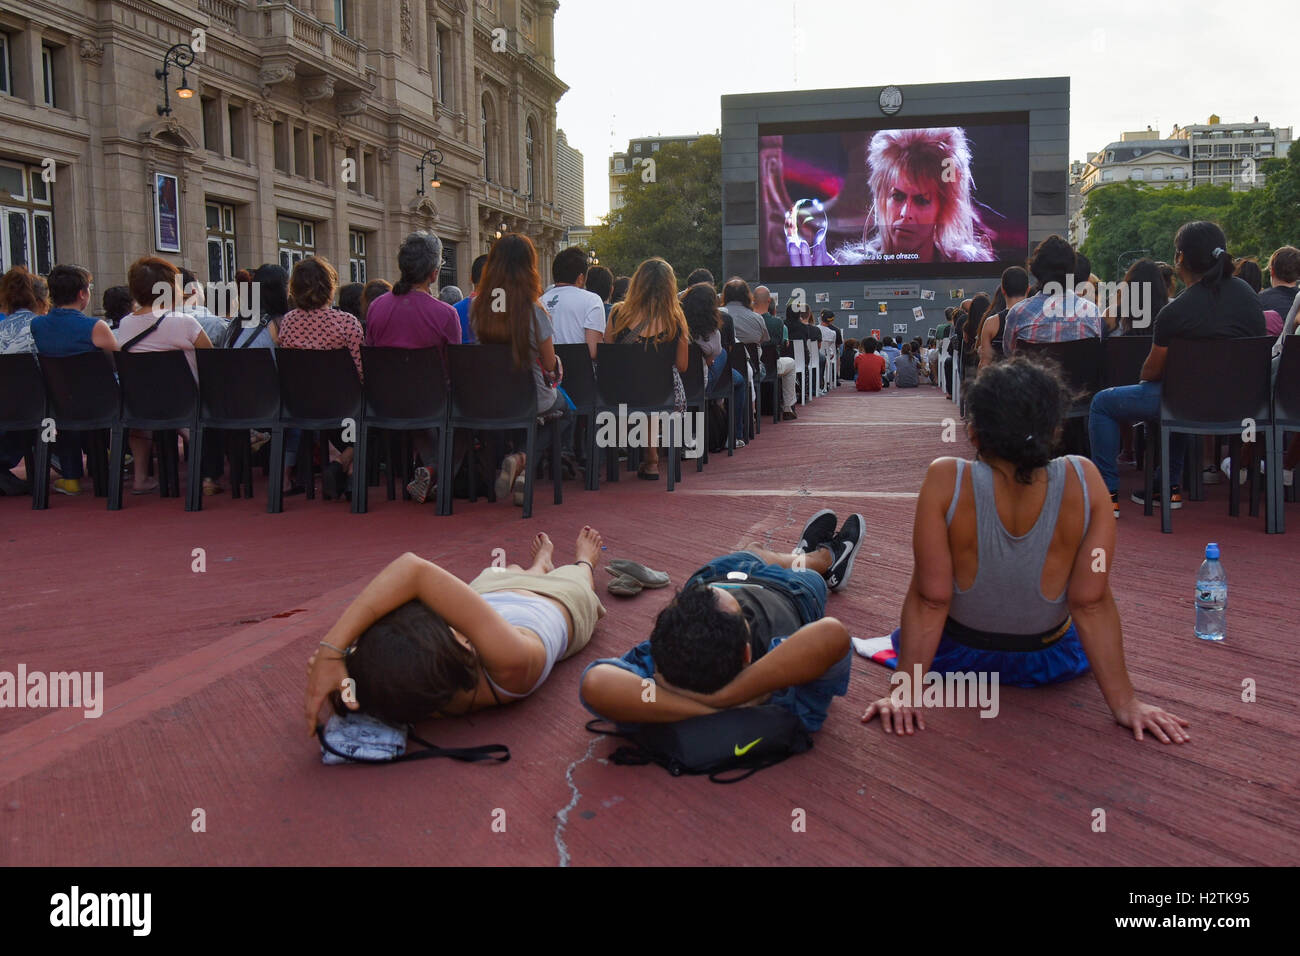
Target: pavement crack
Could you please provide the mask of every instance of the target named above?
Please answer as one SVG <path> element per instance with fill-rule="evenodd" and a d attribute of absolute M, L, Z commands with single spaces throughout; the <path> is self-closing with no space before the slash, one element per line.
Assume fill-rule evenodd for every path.
<path fill-rule="evenodd" d="M 576 767 L 592 758 L 595 746 L 604 738 L 599 736 L 592 739 L 583 757 L 571 763 L 565 771 L 565 780 L 573 794 L 569 803 L 556 814 L 557 823 L 554 837 L 559 858 L 558 865 L 563 868 L 569 866 L 570 858 L 567 845 L 563 838 L 563 832 L 568 822 L 568 815 L 576 806 L 581 798 L 581 793 L 572 778 Z"/>

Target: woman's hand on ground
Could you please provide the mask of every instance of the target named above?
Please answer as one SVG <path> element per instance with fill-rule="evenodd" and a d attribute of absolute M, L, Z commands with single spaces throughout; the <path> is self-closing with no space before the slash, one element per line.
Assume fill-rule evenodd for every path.
<path fill-rule="evenodd" d="M 1145 704 L 1133 696 L 1127 704 L 1116 709 L 1114 716 L 1119 724 L 1132 730 L 1136 739 L 1142 741 L 1144 730 L 1149 732 L 1163 743 L 1183 743 L 1190 740 L 1190 734 L 1182 728 L 1189 727 L 1189 722 L 1154 705 Z"/>
<path fill-rule="evenodd" d="M 878 715 L 884 732 L 910 735 L 914 733 L 913 720 L 917 730 L 925 730 L 925 723 L 920 709 L 897 704 L 888 696 L 874 701 L 867 709 L 860 722 L 867 723 Z"/>
<path fill-rule="evenodd" d="M 323 648 L 318 648 L 309 660 L 308 667 L 308 681 L 305 706 L 305 714 L 309 730 L 309 736 L 313 736 L 320 721 L 320 714 L 332 692 L 343 689 L 343 682 L 349 677 L 343 659 L 332 653 L 322 653 Z M 358 710 L 358 705 L 354 695 L 345 695 L 345 704 L 352 710 Z"/>

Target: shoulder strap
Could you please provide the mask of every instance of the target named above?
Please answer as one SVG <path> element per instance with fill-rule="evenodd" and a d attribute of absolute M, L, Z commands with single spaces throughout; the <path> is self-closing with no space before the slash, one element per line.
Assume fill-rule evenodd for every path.
<path fill-rule="evenodd" d="M 150 327 L 132 338 L 124 344 L 120 346 L 120 351 L 130 351 L 134 346 L 154 332 L 160 325 L 167 313 L 163 312 Z"/>
<path fill-rule="evenodd" d="M 1080 483 L 1083 496 L 1084 512 L 1083 536 L 1086 537 L 1090 524 L 1090 500 L 1087 480 L 1079 456 L 1069 454 L 1068 459 L 1072 465 Z"/>
<path fill-rule="evenodd" d="M 966 463 L 964 459 L 957 458 L 956 463 L 956 477 L 954 488 L 953 496 L 946 514 L 946 524 L 950 525 L 954 517 L 960 495 L 962 480 Z"/>
<path fill-rule="evenodd" d="M 270 317 L 265 316 L 260 319 L 256 329 L 238 348 L 243 349 L 247 349 L 262 331 L 266 329 L 270 321 Z M 239 336 L 237 332 L 231 341 L 237 341 Z"/>

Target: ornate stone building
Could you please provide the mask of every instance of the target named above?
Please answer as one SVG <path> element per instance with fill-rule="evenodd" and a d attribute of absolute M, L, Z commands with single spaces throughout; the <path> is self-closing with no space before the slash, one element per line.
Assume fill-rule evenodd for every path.
<path fill-rule="evenodd" d="M 402 237 L 414 228 L 432 228 L 448 245 L 443 280 L 467 286 L 470 263 L 503 230 L 527 233 L 538 247 L 544 276 L 564 232 L 555 194 L 555 103 L 568 88 L 554 75 L 554 0 L 83 0 L 0 0 L 0 212 L 4 268 L 21 261 L 44 273 L 53 261 L 83 263 L 95 273 L 97 290 L 122 282 L 129 262 L 144 254 L 163 255 L 210 281 L 230 279 L 233 270 L 276 261 L 288 265 L 313 252 L 335 263 L 342 280 L 396 276 L 395 252 Z M 163 80 L 156 76 L 169 49 L 188 42 L 197 48 L 188 67 L 184 47 Z M 441 152 L 439 165 L 419 163 L 430 148 Z"/>

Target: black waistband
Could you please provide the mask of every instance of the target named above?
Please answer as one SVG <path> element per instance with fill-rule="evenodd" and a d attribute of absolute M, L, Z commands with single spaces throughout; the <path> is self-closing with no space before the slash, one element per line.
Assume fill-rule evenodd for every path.
<path fill-rule="evenodd" d="M 1042 650 L 1054 644 L 1065 634 L 1072 624 L 1072 617 L 1068 615 L 1061 624 L 1047 631 L 1037 634 L 1011 634 L 983 631 L 966 626 L 949 616 L 945 625 L 945 635 L 961 645 L 980 650 L 1015 652 L 1029 652 Z"/>

